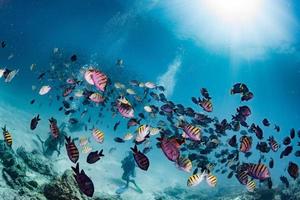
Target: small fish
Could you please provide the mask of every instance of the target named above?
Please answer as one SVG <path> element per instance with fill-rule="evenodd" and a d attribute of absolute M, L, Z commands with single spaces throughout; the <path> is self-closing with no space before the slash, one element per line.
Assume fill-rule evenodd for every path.
<path fill-rule="evenodd" d="M 88 144 L 88 142 L 89 142 L 87 137 L 83 136 L 79 138 L 79 142 L 80 146 L 84 146 Z"/>
<path fill-rule="evenodd" d="M 295 156 L 298 157 L 300 157 L 300 150 L 299 150 L 295 152 Z"/>
<path fill-rule="evenodd" d="M 217 183 L 217 177 L 211 174 L 208 174 L 206 177 L 206 181 L 209 186 L 211 187 L 215 187 Z"/>
<path fill-rule="evenodd" d="M 92 164 L 98 161 L 98 159 L 99 161 L 101 157 L 104 157 L 103 150 L 103 148 L 100 152 L 96 151 L 92 152 L 91 151 L 87 157 L 87 163 Z"/>
<path fill-rule="evenodd" d="M 296 134 L 296 132 L 294 128 L 293 127 L 290 131 L 290 138 L 293 139 L 294 139 L 294 138 Z"/>
<path fill-rule="evenodd" d="M 120 124 L 120 121 L 116 122 L 113 128 L 113 129 L 115 132 Z"/>
<path fill-rule="evenodd" d="M 279 145 L 275 140 L 273 136 L 269 137 L 268 141 L 269 145 L 273 152 L 277 152 L 279 148 Z"/>
<path fill-rule="evenodd" d="M 49 119 L 50 125 L 50 131 L 52 135 L 54 138 L 58 138 L 60 132 L 58 127 L 57 126 L 57 120 L 52 117 Z"/>
<path fill-rule="evenodd" d="M 67 153 L 70 160 L 74 163 L 76 163 L 78 161 L 79 157 L 79 153 L 78 149 L 75 144 L 74 141 L 71 140 L 71 137 L 67 137 L 65 135 L 65 137 L 67 143 L 65 144 Z"/>
<path fill-rule="evenodd" d="M 94 128 L 92 131 L 92 134 L 94 138 L 96 141 L 96 142 L 101 143 L 103 143 L 104 139 L 104 133 L 98 129 Z"/>
<path fill-rule="evenodd" d="M 37 127 L 38 123 L 41 119 L 40 120 L 39 115 L 38 115 L 32 119 L 30 125 L 30 129 L 33 130 Z"/>
<path fill-rule="evenodd" d="M 204 179 L 204 174 L 196 173 L 195 173 L 189 177 L 187 181 L 187 186 L 189 187 L 193 187 L 199 185 Z"/>
<path fill-rule="evenodd" d="M 237 180 L 243 185 L 246 185 L 248 181 L 248 175 L 247 171 L 238 171 L 235 176 L 236 176 Z"/>
<path fill-rule="evenodd" d="M 291 142 L 291 138 L 287 136 L 287 138 L 286 136 L 283 140 L 283 144 L 285 145 L 289 145 Z"/>
<path fill-rule="evenodd" d="M 270 126 L 270 121 L 269 123 L 268 119 L 264 118 L 266 119 L 263 119 L 262 124 L 263 122 L 263 125 L 267 127 Z"/>
<path fill-rule="evenodd" d="M 92 148 L 90 146 L 86 145 L 82 147 L 82 153 L 87 154 L 91 152 L 92 150 Z"/>
<path fill-rule="evenodd" d="M 48 93 L 51 89 L 52 88 L 48 85 L 44 85 L 46 86 L 42 86 L 39 91 L 39 95 L 44 95 Z"/>
<path fill-rule="evenodd" d="M 149 106 L 144 106 L 144 110 L 149 113 L 153 112 L 152 111 L 152 108 Z"/>
<path fill-rule="evenodd" d="M 289 183 L 288 179 L 284 176 L 280 176 L 280 179 L 283 184 L 285 184 L 286 187 L 289 188 Z"/>
<path fill-rule="evenodd" d="M 277 132 L 280 132 L 280 127 L 277 125 L 275 125 L 274 128 Z"/>
<path fill-rule="evenodd" d="M 11 134 L 7 131 L 6 126 L 6 125 L 1 129 L 3 130 L 3 134 L 4 140 L 9 147 L 13 146 L 12 145 L 12 138 Z"/>
<path fill-rule="evenodd" d="M 288 169 L 289 170 L 287 170 L 289 174 L 294 180 L 298 178 L 299 174 L 299 169 L 297 164 L 292 162 L 289 162 Z"/>
<path fill-rule="evenodd" d="M 149 160 L 146 155 L 145 155 L 137 149 L 137 148 L 136 144 L 133 149 L 132 147 L 131 149 L 133 152 L 134 158 L 136 162 L 140 169 L 147 171 L 149 167 L 150 163 Z"/>
<path fill-rule="evenodd" d="M 115 142 L 120 143 L 124 143 L 125 141 L 125 140 L 119 137 L 115 137 L 114 140 Z"/>
<path fill-rule="evenodd" d="M 149 153 L 152 149 L 151 145 L 150 147 L 145 147 L 142 151 L 143 154 L 145 154 Z"/>
<path fill-rule="evenodd" d="M 247 136 L 242 136 L 240 140 L 241 144 L 240 145 L 240 151 L 244 153 L 248 152 L 251 148 L 252 144 L 252 138 Z"/>
<path fill-rule="evenodd" d="M 182 121 L 179 125 L 183 130 L 184 134 L 183 133 L 183 138 L 188 138 L 194 141 L 200 141 L 201 139 L 201 130 L 200 128 L 190 124 L 186 123 Z"/>
<path fill-rule="evenodd" d="M 35 99 L 34 99 L 30 101 L 30 103 L 31 105 L 35 103 Z"/>
<path fill-rule="evenodd" d="M 269 167 L 272 169 L 274 166 L 274 161 L 272 157 L 269 162 Z"/>
<path fill-rule="evenodd" d="M 192 168 L 192 164 L 191 160 L 187 157 L 185 157 L 181 156 L 181 158 L 180 156 L 176 162 L 177 167 L 181 170 L 189 173 L 190 171 L 191 173 Z"/>
<path fill-rule="evenodd" d="M 85 174 L 84 170 L 82 170 L 80 171 L 79 167 L 79 163 L 77 163 L 76 168 L 72 167 L 72 171 L 73 170 L 75 174 L 74 175 L 76 181 L 79 187 L 80 191 L 89 197 L 92 197 L 94 193 L 94 185 L 91 179 Z"/>
<path fill-rule="evenodd" d="M 5 48 L 7 44 L 5 43 L 7 42 L 3 41 L 1 43 L 1 47 L 4 48 Z"/>
<path fill-rule="evenodd" d="M 233 136 L 229 139 L 228 144 L 232 147 L 237 147 L 237 139 L 235 134 L 234 136 Z"/>
<path fill-rule="evenodd" d="M 128 133 L 124 135 L 123 139 L 126 141 L 131 140 L 133 137 L 134 136 L 130 133 Z"/>
<path fill-rule="evenodd" d="M 230 179 L 231 179 L 234 173 L 234 171 L 232 171 L 228 174 L 227 178 Z"/>
<path fill-rule="evenodd" d="M 77 61 L 77 55 L 75 54 L 73 54 L 70 58 L 71 61 L 73 62 Z"/>
<path fill-rule="evenodd" d="M 252 179 L 250 182 L 249 180 L 246 186 L 247 190 L 250 192 L 254 192 L 254 191 L 256 187 L 256 185 L 254 181 Z"/>
<path fill-rule="evenodd" d="M 285 150 L 281 152 L 280 156 L 281 160 L 284 156 L 288 156 L 293 150 L 293 147 L 292 146 L 288 146 L 284 149 Z"/>
<path fill-rule="evenodd" d="M 127 129 L 133 126 L 136 126 L 140 124 L 141 119 L 137 120 L 136 118 L 132 118 L 128 121 L 127 125 Z"/>

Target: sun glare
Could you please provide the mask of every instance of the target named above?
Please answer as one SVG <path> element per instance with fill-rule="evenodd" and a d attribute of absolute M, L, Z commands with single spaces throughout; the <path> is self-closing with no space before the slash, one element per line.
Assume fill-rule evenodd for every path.
<path fill-rule="evenodd" d="M 207 8 L 209 12 L 225 22 L 237 26 L 243 23 L 248 23 L 255 20 L 257 17 L 260 11 L 261 5 L 261 0 L 205 0 L 204 4 Z"/>

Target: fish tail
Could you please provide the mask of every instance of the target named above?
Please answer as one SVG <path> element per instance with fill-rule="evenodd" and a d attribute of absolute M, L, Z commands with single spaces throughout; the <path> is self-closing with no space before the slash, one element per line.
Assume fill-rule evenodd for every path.
<path fill-rule="evenodd" d="M 104 156 L 103 151 L 103 149 L 97 154 L 101 157 L 103 157 Z"/>
<path fill-rule="evenodd" d="M 135 153 L 139 152 L 138 151 L 136 143 L 133 149 L 131 146 L 131 150 Z"/>
<path fill-rule="evenodd" d="M 72 169 L 75 173 L 75 174 L 79 174 L 79 162 L 78 164 L 77 162 L 76 167 L 71 167 Z"/>
<path fill-rule="evenodd" d="M 2 127 L 3 132 L 4 132 L 8 131 L 6 129 L 6 125 L 4 125 L 3 129 Z"/>

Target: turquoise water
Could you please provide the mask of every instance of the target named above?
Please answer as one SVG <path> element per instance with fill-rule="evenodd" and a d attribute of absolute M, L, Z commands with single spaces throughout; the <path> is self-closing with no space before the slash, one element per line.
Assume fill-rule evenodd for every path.
<path fill-rule="evenodd" d="M 82 153 L 79 141 L 74 141 L 80 151 L 80 166 L 94 182 L 96 196 L 115 195 L 118 188 L 123 185 L 121 162 L 134 145 L 131 140 L 120 144 L 114 141 L 115 136 L 121 138 L 128 132 L 134 133 L 137 127 L 126 129 L 128 119 L 123 119 L 118 112 L 113 117 L 110 102 L 117 100 L 117 95 L 107 95 L 110 99 L 102 111 L 100 106 L 93 103 L 82 105 L 83 98 L 74 97 L 74 101 L 69 101 L 76 112 L 68 116 L 58 110 L 62 105 L 64 87 L 58 86 L 66 83 L 66 79 L 73 76 L 83 81 L 83 85 L 78 85 L 70 96 L 74 96 L 76 91 L 86 89 L 97 91 L 94 87 L 87 85 L 82 73 L 84 67 L 91 65 L 102 71 L 111 79 L 112 85 L 106 88 L 115 90 L 115 94 L 120 94 L 125 92 L 115 88 L 114 83 L 119 82 L 134 90 L 142 97 L 144 88 L 129 86 L 129 80 L 149 81 L 166 88 L 165 94 L 169 100 L 209 116 L 230 121 L 239 106 L 246 105 L 251 108 L 252 114 L 247 120 L 247 124 L 257 123 L 264 129 L 264 142 L 272 135 L 280 145 L 279 151 L 266 153 L 264 162 L 267 166 L 270 158 L 274 158 L 275 166 L 270 171 L 274 187 L 281 185 L 280 176 L 286 176 L 292 186 L 296 182 L 288 175 L 287 168 L 290 161 L 299 164 L 299 158 L 295 156 L 295 152 L 300 150 L 298 145 L 299 139 L 297 132 L 299 128 L 300 73 L 299 26 L 299 2 L 293 1 L 263 2 L 254 19 L 246 21 L 227 21 L 205 6 L 205 0 L 195 0 L 190 2 L 149 0 L 145 1 L 98 1 L 94 0 L 84 1 L 27 1 L 1 0 L 0 5 L 0 14 L 1 20 L 0 41 L 4 41 L 7 45 L 0 49 L 0 68 L 19 69 L 18 75 L 9 83 L 5 83 L 2 76 L 0 85 L 1 127 L 6 125 L 13 138 L 12 150 L 16 151 L 22 145 L 28 152 L 35 150 L 42 154 L 43 149 L 37 135 L 44 139 L 51 136 L 48 119 L 54 117 L 59 123 L 67 123 L 65 132 L 73 138 L 89 137 L 89 143 L 93 151 L 103 149 L 105 157 L 93 165 L 86 163 L 86 154 Z M 186 198 L 190 194 L 196 199 L 207 198 L 197 193 L 212 195 L 225 196 L 237 189 L 242 194 L 248 194 L 246 189 L 235 178 L 227 179 L 229 171 L 224 174 L 216 172 L 220 163 L 215 167 L 214 174 L 218 179 L 217 186 L 211 189 L 205 182 L 193 188 L 187 187 L 187 178 L 193 174 L 180 171 L 173 162 L 169 161 L 160 149 L 156 147 L 158 135 L 149 138 L 152 150 L 146 154 L 150 162 L 149 170 L 144 171 L 135 166 L 136 175 L 135 180 L 144 193 L 137 191 L 131 183 L 130 188 L 120 195 L 123 199 L 154 199 L 163 194 L 170 198 Z M 64 144 L 58 157 L 55 152 L 51 157 L 46 158 L 47 162 L 54 164 L 55 171 L 60 174 L 75 165 L 69 160 Z M 200 88 L 207 88 L 212 99 L 214 111 L 210 113 L 205 112 L 191 101 L 191 97 L 200 97 Z M 241 102 L 239 95 L 230 95 L 230 90 L 234 84 L 240 82 L 245 83 L 254 94 L 254 98 L 246 102 Z M 164 103 L 153 100 L 149 103 L 145 101 L 135 106 L 135 116 L 142 111 L 148 117 L 141 123 L 155 126 L 160 118 L 168 123 L 165 117 L 158 115 L 152 119 L 143 109 L 146 104 L 160 106 Z M 280 159 L 280 153 L 284 150 L 283 139 L 288 136 L 291 128 L 296 128 L 296 137 L 292 140 L 293 152 L 287 157 Z M 261 154 L 256 150 L 257 138 L 249 133 L 253 138 L 252 155 L 247 159 L 240 155 L 240 161 L 257 163 Z M 240 137 L 240 133 L 227 130 L 227 135 L 219 138 L 222 145 L 215 150 L 233 149 L 227 145 L 228 139 L 235 134 Z M 91 135 L 93 126 L 105 133 L 105 140 L 103 144 L 96 143 Z M 39 113 L 41 120 L 34 131 L 30 130 L 30 120 Z M 48 94 L 42 96 L 37 93 L 43 85 L 49 85 L 53 87 Z M 83 125 L 73 129 L 68 122 L 71 117 L 78 119 Z M 49 74 L 59 71 L 64 77 L 51 80 Z M 265 118 L 269 119 L 271 127 L 264 127 L 261 122 Z M 46 70 L 50 70 L 40 82 L 37 77 Z M 274 124 L 280 125 L 281 130 L 278 134 L 273 128 Z M 217 161 L 213 152 L 207 156 L 212 161 Z M 40 184 L 41 189 L 46 183 L 42 176 L 37 175 L 41 179 Z M 86 107 L 88 114 L 81 119 L 80 115 Z M 78 56 L 74 63 L 69 59 L 74 53 Z M 256 188 L 265 188 L 265 185 L 256 181 Z M 113 127 L 119 120 L 121 125 L 114 132 Z M 9 187 L 5 181 L 0 178 L 2 187 Z M 116 65 L 118 58 L 125 62 L 120 66 Z M 210 135 L 200 126 L 205 137 Z M 132 95 L 126 94 L 133 104 Z M 32 64 L 36 65 L 33 71 L 29 68 Z M 36 172 L 25 174 L 29 177 Z M 58 53 L 54 53 L 54 48 L 58 48 Z M 35 99 L 35 103 L 31 105 L 31 99 Z M 117 149 L 109 153 L 112 147 Z M 138 147 L 142 150 L 145 144 Z M 193 163 L 193 171 L 197 164 Z M 182 152 L 184 156 L 190 153 Z M 181 197 L 176 192 L 181 191 Z M 98 117 L 99 112 L 104 116 Z M 190 121 L 189 116 L 184 119 Z M 211 122 L 210 127 L 215 127 Z M 56 100 L 58 94 L 60 99 Z"/>

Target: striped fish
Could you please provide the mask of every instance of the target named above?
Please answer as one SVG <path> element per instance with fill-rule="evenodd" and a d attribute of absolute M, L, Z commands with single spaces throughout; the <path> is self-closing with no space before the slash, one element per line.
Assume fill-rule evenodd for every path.
<path fill-rule="evenodd" d="M 70 160 L 74 163 L 76 163 L 78 161 L 79 157 L 79 153 L 78 149 L 74 143 L 71 139 L 71 137 L 65 137 L 67 143 L 65 144 L 68 156 Z"/>
<path fill-rule="evenodd" d="M 249 180 L 246 186 L 246 187 L 249 192 L 253 192 L 255 190 L 256 186 L 255 182 L 252 180 L 250 182 Z"/>
<path fill-rule="evenodd" d="M 103 143 L 104 139 L 104 133 L 98 129 L 94 128 L 92 132 L 92 134 L 94 138 L 96 141 L 96 142 L 101 143 Z"/>
<path fill-rule="evenodd" d="M 133 151 L 133 155 L 136 162 L 140 169 L 145 170 L 143 171 L 147 171 L 149 167 L 150 163 L 149 160 L 146 155 L 141 152 L 138 150 L 136 144 L 133 149 L 132 147 L 131 150 Z"/>
<path fill-rule="evenodd" d="M 187 186 L 189 187 L 193 187 L 198 185 L 203 181 L 204 177 L 204 175 L 199 173 L 197 173 L 192 175 L 188 178 L 187 182 Z"/>
<path fill-rule="evenodd" d="M 180 150 L 179 152 L 180 145 L 184 142 L 177 140 L 179 139 L 173 138 L 171 139 L 164 137 L 160 138 L 158 138 L 156 139 L 160 142 L 159 144 L 162 150 L 166 156 L 169 160 L 174 162 L 178 159 L 180 155 Z"/>
<path fill-rule="evenodd" d="M 118 99 L 117 106 L 117 108 L 119 112 L 123 117 L 128 118 L 133 118 L 134 116 L 134 111 L 130 103 L 123 97 L 124 98 Z"/>
<path fill-rule="evenodd" d="M 271 136 L 270 138 L 269 136 L 268 142 L 270 146 L 270 148 L 271 148 L 273 152 L 277 152 L 279 148 L 279 145 L 275 140 L 273 136 Z"/>
<path fill-rule="evenodd" d="M 82 153 L 87 154 L 91 152 L 92 150 L 92 148 L 90 146 L 86 145 L 82 147 Z"/>
<path fill-rule="evenodd" d="M 96 88 L 103 92 L 104 92 L 107 84 L 108 79 L 106 75 L 103 73 L 97 70 L 95 70 L 92 74 L 91 72 L 91 77 L 95 86 L 96 86 Z"/>
<path fill-rule="evenodd" d="M 261 163 L 257 164 L 249 163 L 251 164 L 246 164 L 247 168 L 248 175 L 255 179 L 264 180 L 270 177 L 270 174 L 268 169 L 267 166 Z"/>
<path fill-rule="evenodd" d="M 97 93 L 92 93 L 88 98 L 92 101 L 96 103 L 101 103 L 105 101 L 105 99 L 101 94 Z"/>
<path fill-rule="evenodd" d="M 146 125 L 143 125 L 139 126 L 136 132 L 137 132 L 137 134 L 135 140 L 137 143 L 141 143 L 142 142 L 148 137 L 149 137 L 150 131 L 150 126 Z"/>
<path fill-rule="evenodd" d="M 206 176 L 206 180 L 207 184 L 211 187 L 215 187 L 217 183 L 217 177 L 213 175 L 211 173 Z"/>
<path fill-rule="evenodd" d="M 236 175 L 235 175 L 237 179 L 242 185 L 246 185 L 248 182 L 248 172 L 246 171 L 238 171 Z"/>
<path fill-rule="evenodd" d="M 240 145 L 240 151 L 244 153 L 248 152 L 251 148 L 252 144 L 252 138 L 247 136 L 242 136 L 240 140 L 241 144 Z"/>
<path fill-rule="evenodd" d="M 212 102 L 211 101 L 207 99 L 204 99 L 200 101 L 199 104 L 203 109 L 204 111 L 208 112 L 212 112 L 213 110 Z"/>
<path fill-rule="evenodd" d="M 192 167 L 192 163 L 190 159 L 186 157 L 179 157 L 177 161 L 176 160 L 176 164 L 180 170 L 187 172 L 191 172 Z"/>
<path fill-rule="evenodd" d="M 200 141 L 201 139 L 201 132 L 200 128 L 192 125 L 191 124 L 183 123 L 184 124 L 180 125 L 182 128 L 184 132 L 183 137 L 184 138 L 190 138 L 192 140 L 196 141 Z"/>
<path fill-rule="evenodd" d="M 50 131 L 53 137 L 56 138 L 59 136 L 59 130 L 57 126 L 57 120 L 52 117 L 52 118 L 49 119 L 50 125 Z"/>
<path fill-rule="evenodd" d="M 10 148 L 12 145 L 12 139 L 11 134 L 7 131 L 6 126 L 6 125 L 2 128 L 3 132 L 3 136 L 6 143 Z"/>

